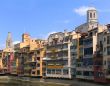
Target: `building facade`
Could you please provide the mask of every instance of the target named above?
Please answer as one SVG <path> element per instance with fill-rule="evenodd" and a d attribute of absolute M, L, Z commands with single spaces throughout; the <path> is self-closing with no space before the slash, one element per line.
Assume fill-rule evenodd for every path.
<path fill-rule="evenodd" d="M 13 69 L 14 55 L 14 51 L 13 46 L 12 37 L 10 32 L 8 32 L 8 35 L 6 41 L 6 47 L 7 48 L 3 49 L 2 61 L 4 73 L 11 73 Z"/>
<path fill-rule="evenodd" d="M 48 38 L 48 42 L 46 50 L 46 58 L 47 56 L 46 65 L 46 77 L 57 78 L 67 78 L 71 79 L 72 77 L 71 70 L 72 72 L 71 67 L 71 51 L 70 47 L 71 47 L 70 37 L 70 33 L 69 33 L 65 31 L 63 34 L 63 32 L 53 33 L 55 34 L 50 34 L 50 36 Z"/>
<path fill-rule="evenodd" d="M 26 33 L 22 35 L 22 42 L 15 45 L 14 50 L 15 48 L 15 53 L 17 68 L 17 74 L 23 76 L 29 76 L 42 77 L 44 72 L 43 71 L 43 59 L 45 56 L 45 49 L 44 44 L 45 46 L 45 40 L 37 39 L 32 39 L 29 34 Z"/>
<path fill-rule="evenodd" d="M 99 40 L 98 39 L 99 35 L 98 37 L 98 34 L 104 31 L 106 26 L 103 26 L 98 23 L 98 17 L 96 9 L 92 7 L 93 8 L 90 8 L 87 12 L 87 23 L 81 25 L 76 28 L 76 32 L 79 33 L 80 33 L 81 37 L 80 36 L 79 41 L 78 45 L 79 43 L 78 50 L 80 50 L 76 52 L 78 52 L 77 58 L 78 56 L 77 60 L 76 65 L 77 63 L 76 70 L 76 78 L 79 79 L 93 80 L 97 78 L 94 77 L 94 72 L 97 76 L 96 72 L 97 73 L 95 69 L 97 68 L 95 68 L 96 66 L 94 65 L 94 61 L 96 64 L 97 59 L 96 61 L 96 57 L 94 57 L 94 55 L 97 50 L 97 44 Z"/>

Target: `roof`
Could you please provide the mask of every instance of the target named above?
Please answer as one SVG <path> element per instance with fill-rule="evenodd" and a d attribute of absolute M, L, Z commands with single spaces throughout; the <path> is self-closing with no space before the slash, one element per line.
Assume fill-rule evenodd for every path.
<path fill-rule="evenodd" d="M 94 7 L 89 7 L 88 11 L 89 10 L 96 10 L 96 8 Z"/>

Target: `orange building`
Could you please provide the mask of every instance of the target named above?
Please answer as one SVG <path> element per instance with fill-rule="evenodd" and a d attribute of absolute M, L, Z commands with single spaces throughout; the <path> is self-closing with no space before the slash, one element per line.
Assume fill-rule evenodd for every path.
<path fill-rule="evenodd" d="M 45 51 L 44 47 L 45 41 L 45 40 L 36 39 L 32 39 L 29 34 L 26 33 L 22 35 L 22 42 L 17 44 L 14 46 L 15 52 L 16 64 L 17 68 L 17 72 L 19 75 L 28 76 L 40 76 L 41 78 L 42 74 L 42 58 L 43 58 L 45 54 L 44 55 Z"/>

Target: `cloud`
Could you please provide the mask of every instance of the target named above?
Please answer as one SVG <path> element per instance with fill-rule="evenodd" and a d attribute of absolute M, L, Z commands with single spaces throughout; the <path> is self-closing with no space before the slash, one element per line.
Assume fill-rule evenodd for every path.
<path fill-rule="evenodd" d="M 88 6 L 82 6 L 80 7 L 75 9 L 72 11 L 80 15 L 81 16 L 85 16 L 88 9 L 92 8 Z"/>
<path fill-rule="evenodd" d="M 14 45 L 20 43 L 20 41 L 14 41 L 13 43 Z"/>

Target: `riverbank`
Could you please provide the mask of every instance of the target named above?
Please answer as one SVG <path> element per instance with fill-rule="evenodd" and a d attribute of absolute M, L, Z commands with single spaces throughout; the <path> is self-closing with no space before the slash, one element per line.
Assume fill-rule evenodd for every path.
<path fill-rule="evenodd" d="M 6 84 L 4 85 L 8 84 L 12 84 L 7 86 L 37 86 L 35 85 L 40 86 L 70 86 L 70 84 L 57 83 L 51 82 L 46 82 L 45 80 L 41 80 L 37 78 L 21 77 L 9 76 L 1 76 L 0 78 L 0 86 L 1 86 L 1 84 Z"/>
<path fill-rule="evenodd" d="M 44 79 L 34 78 L 24 77 L 10 76 L 1 76 L 0 79 L 0 83 L 7 83 L 16 84 L 14 85 L 10 85 L 11 86 L 15 86 L 15 85 L 19 86 L 110 86 L 110 83 L 109 85 L 107 84 L 103 84 L 90 82 L 79 80 L 70 80 L 56 79 Z"/>

